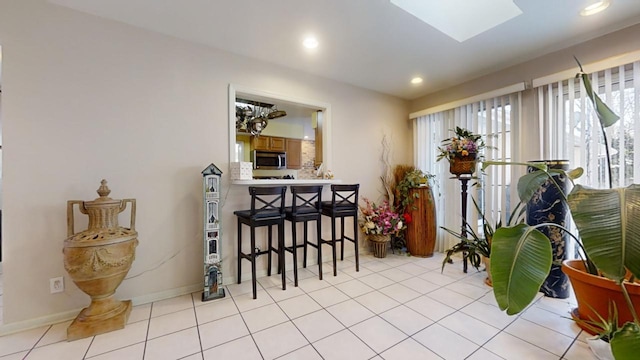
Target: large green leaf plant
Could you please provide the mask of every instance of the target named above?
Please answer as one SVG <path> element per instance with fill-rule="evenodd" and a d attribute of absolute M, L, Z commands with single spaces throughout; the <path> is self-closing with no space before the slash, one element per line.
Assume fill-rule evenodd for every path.
<path fill-rule="evenodd" d="M 634 318 L 634 322 L 628 322 L 608 334 L 614 357 L 619 360 L 637 359 L 640 352 L 640 321 L 624 285 L 627 270 L 636 278 L 640 278 L 640 185 L 634 184 L 626 188 L 610 189 L 591 189 L 577 184 L 564 199 L 569 207 L 580 238 L 558 225 L 550 223 L 535 225 L 520 224 L 502 227 L 496 230 L 493 237 L 490 255 L 494 294 L 500 308 L 511 315 L 521 312 L 532 302 L 549 273 L 553 258 L 550 240 L 538 229 L 543 226 L 557 226 L 576 239 L 576 243 L 583 248 L 585 267 L 591 274 L 600 274 L 614 281 L 619 285 Z M 558 187 L 553 175 L 562 170 L 549 170 L 545 165 L 486 161 L 482 169 L 494 165 L 523 165 L 534 166 L 541 170 L 529 173 L 520 178 L 518 184 L 518 194 L 522 202 L 527 202 L 545 181 L 550 181 Z M 581 77 L 603 129 L 614 124 L 619 118 L 602 101 L 592 89 L 588 76 L 577 62 L 581 69 L 577 76 Z M 566 174 L 571 181 L 581 174 L 581 168 Z"/>

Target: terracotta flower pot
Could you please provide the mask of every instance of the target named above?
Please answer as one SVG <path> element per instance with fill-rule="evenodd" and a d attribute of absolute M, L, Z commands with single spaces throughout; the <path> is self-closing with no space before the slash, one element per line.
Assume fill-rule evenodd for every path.
<path fill-rule="evenodd" d="M 608 316 L 609 301 L 613 301 L 618 309 L 619 319 L 619 326 L 629 321 L 633 321 L 633 317 L 628 308 L 619 285 L 613 281 L 604 277 L 588 274 L 585 270 L 584 263 L 580 260 L 565 260 L 562 264 L 562 271 L 569 277 L 578 303 L 578 307 L 572 311 L 572 318 L 577 319 L 599 321 L 592 308 L 606 320 Z M 631 298 L 631 300 L 636 310 L 640 310 L 640 283 L 626 283 L 626 288 Z M 577 324 L 587 332 L 593 333 L 578 322 Z"/>
<path fill-rule="evenodd" d="M 483 263 L 484 263 L 487 276 L 484 282 L 487 285 L 492 287 L 492 281 L 490 267 L 490 258 L 488 257 L 483 256 L 482 259 Z"/>

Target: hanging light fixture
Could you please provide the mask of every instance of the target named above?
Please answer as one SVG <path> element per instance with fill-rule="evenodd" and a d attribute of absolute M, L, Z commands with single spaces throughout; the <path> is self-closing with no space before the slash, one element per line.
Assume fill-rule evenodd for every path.
<path fill-rule="evenodd" d="M 285 111 L 277 109 L 276 105 L 251 100 L 247 100 L 236 98 L 236 129 L 245 131 L 250 133 L 254 136 L 259 136 L 260 134 L 268 124 L 269 120 L 282 117 L 287 115 Z"/>

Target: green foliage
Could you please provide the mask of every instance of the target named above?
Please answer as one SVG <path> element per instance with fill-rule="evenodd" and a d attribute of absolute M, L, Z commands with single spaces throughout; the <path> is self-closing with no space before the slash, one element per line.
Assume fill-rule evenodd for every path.
<path fill-rule="evenodd" d="M 598 333 L 598 338 L 603 340 L 609 342 L 613 336 L 618 330 L 618 310 L 615 302 L 609 300 L 608 314 L 608 318 L 606 319 L 601 315 L 591 306 L 587 304 L 597 318 L 599 320 L 585 320 L 578 318 L 575 321 L 582 326 L 587 329 L 592 333 Z"/>
<path fill-rule="evenodd" d="M 492 240 L 491 269 L 495 295 L 501 309 L 506 310 L 510 314 L 518 313 L 533 300 L 549 272 L 553 256 L 550 241 L 538 228 L 546 226 L 554 226 L 574 237 L 566 228 L 554 223 L 546 223 L 533 226 L 521 223 L 514 227 L 511 223 L 507 227 L 497 230 Z M 544 182 L 550 181 L 560 189 L 553 175 L 560 173 L 573 181 L 575 176 L 579 176 L 581 171 L 564 172 L 560 170 L 548 170 L 546 166 L 538 164 L 495 162 L 487 165 L 522 165 L 533 166 L 539 169 L 523 176 L 519 179 L 517 186 L 521 204 L 527 203 Z M 597 269 L 587 260 L 586 268 L 597 274 Z M 494 278 L 496 272 L 498 277 Z"/>
<path fill-rule="evenodd" d="M 610 342 L 614 357 L 618 360 L 632 360 L 637 359 L 640 352 L 640 325 L 636 322 L 632 323 L 628 322 L 623 325 L 623 327 L 612 335 L 613 337 Z"/>
<path fill-rule="evenodd" d="M 591 100 L 593 104 L 596 108 L 596 113 L 602 126 L 606 128 L 613 125 L 620 119 L 600 98 L 593 90 L 588 74 L 585 73 L 578 59 L 574 57 L 581 71 L 575 77 L 581 77 L 585 86 L 584 86 L 588 96 Z"/>
<path fill-rule="evenodd" d="M 455 253 L 466 252 L 465 256 L 469 261 L 472 266 L 478 269 L 482 261 L 482 256 L 489 257 L 491 251 L 490 236 L 479 236 L 469 224 L 465 222 L 466 228 L 466 235 L 451 230 L 447 228 L 441 227 L 445 231 L 459 239 L 461 241 L 446 251 L 446 255 L 442 263 L 442 271 L 446 264 L 451 262 L 451 258 Z"/>
<path fill-rule="evenodd" d="M 630 271 L 636 279 L 640 274 L 640 185 L 632 185 L 623 189 L 590 189 L 577 185 L 564 199 L 570 207 L 572 216 L 580 234 L 586 259 L 585 266 L 590 273 L 600 273 L 619 284 L 635 321 L 624 324 L 620 329 L 616 326 L 601 327 L 610 341 L 615 359 L 635 359 L 640 351 L 640 322 L 624 285 L 626 270 Z M 534 226 L 520 224 L 513 227 L 504 227 L 496 231 L 492 240 L 491 257 L 491 272 L 495 296 L 499 306 L 509 314 L 515 314 L 523 310 L 534 298 L 550 269 L 552 253 L 549 239 L 535 228 L 542 226 L 556 226 L 575 238 L 568 230 L 556 224 L 542 224 Z M 523 176 L 518 183 L 518 192 L 521 201 L 526 203 L 543 182 L 550 180 L 558 187 L 553 177 L 554 171 L 539 167 L 540 170 Z M 595 108 L 603 130 L 617 121 L 618 117 L 603 103 L 592 89 L 588 77 L 581 69 L 578 75 L 582 77 L 586 90 Z M 561 173 L 574 180 L 583 171 L 579 169 L 568 173 Z M 482 168 L 492 165 L 509 165 L 515 163 L 487 162 Z M 602 323 L 610 322 L 601 317 Z"/>
<path fill-rule="evenodd" d="M 414 170 L 407 172 L 403 179 L 396 185 L 396 195 L 399 200 L 399 209 L 397 209 L 398 213 L 405 213 L 414 202 L 415 198 L 419 198 L 419 194 L 415 193 L 413 197 L 409 195 L 409 191 L 413 188 L 417 188 L 425 185 L 429 185 L 430 180 L 436 176 L 418 169 L 414 169 Z"/>
<path fill-rule="evenodd" d="M 446 251 L 445 257 L 442 263 L 442 271 L 446 264 L 452 262 L 451 258 L 455 253 L 463 252 L 465 258 L 469 260 L 470 264 L 478 270 L 483 256 L 489 258 L 491 250 L 491 240 L 495 230 L 502 226 L 501 221 L 499 221 L 493 226 L 488 222 L 480 207 L 472 196 L 472 200 L 476 210 L 481 216 L 483 223 L 483 236 L 478 235 L 473 226 L 466 222 L 464 223 L 465 229 L 465 234 L 441 226 L 441 228 L 461 241 Z"/>
<path fill-rule="evenodd" d="M 492 244 L 491 259 L 491 273 L 495 297 L 501 309 L 505 310 L 510 315 L 517 314 L 529 305 L 539 290 L 541 285 L 549 273 L 552 261 L 551 253 L 552 249 L 549 239 L 534 227 L 522 223 L 513 227 L 504 227 L 496 230 Z"/>
<path fill-rule="evenodd" d="M 610 189 L 591 189 L 578 185 L 573 189 L 568 198 L 568 202 L 575 223 L 579 230 L 585 251 L 602 274 L 608 278 L 620 283 L 624 280 L 627 268 L 636 277 L 640 276 L 640 215 L 640 185 L 634 184 L 626 188 Z"/>

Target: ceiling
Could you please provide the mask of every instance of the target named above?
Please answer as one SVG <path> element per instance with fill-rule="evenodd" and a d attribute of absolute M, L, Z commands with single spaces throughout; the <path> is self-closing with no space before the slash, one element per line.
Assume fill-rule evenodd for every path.
<path fill-rule="evenodd" d="M 480 34 L 459 42 L 397 7 L 388 0 L 246 0 L 223 1 L 201 0 L 49 0 L 49 2 L 216 48 L 406 99 L 413 99 L 578 43 L 609 33 L 640 22 L 640 0 L 612 0 L 608 10 L 590 17 L 581 17 L 578 12 L 595 0 L 513 0 L 523 13 Z M 321 45 L 311 51 L 302 47 L 301 43 L 307 34 L 314 34 Z M 415 75 L 424 78 L 423 84 L 413 85 L 409 82 Z M 489 4 L 485 10 L 494 11 Z"/>

